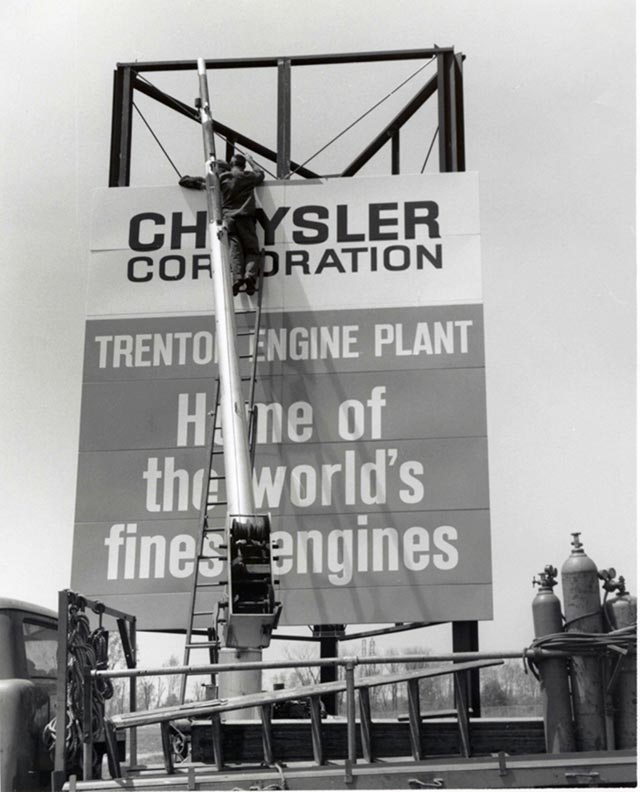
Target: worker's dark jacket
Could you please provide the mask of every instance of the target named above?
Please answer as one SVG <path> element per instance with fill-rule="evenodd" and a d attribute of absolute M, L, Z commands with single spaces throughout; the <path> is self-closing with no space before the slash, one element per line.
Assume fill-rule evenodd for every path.
<path fill-rule="evenodd" d="M 256 206 L 254 188 L 263 182 L 265 177 L 264 172 L 245 171 L 237 175 L 232 172 L 223 174 L 220 180 L 222 196 L 222 202 L 223 216 L 228 217 L 245 216 L 255 218 Z"/>
<path fill-rule="evenodd" d="M 231 268 L 236 282 L 245 278 L 257 278 L 259 265 L 260 250 L 255 225 L 256 206 L 254 188 L 264 181 L 264 172 L 245 171 L 241 173 L 224 173 L 220 178 L 223 217 L 229 234 L 229 248 Z"/>

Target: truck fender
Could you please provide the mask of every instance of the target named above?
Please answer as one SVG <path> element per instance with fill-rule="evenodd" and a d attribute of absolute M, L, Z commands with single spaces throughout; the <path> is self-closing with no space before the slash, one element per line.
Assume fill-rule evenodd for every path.
<path fill-rule="evenodd" d="M 36 709 L 36 687 L 31 681 L 22 679 L 0 680 L 0 792 L 15 792 L 29 789 L 37 785 L 37 754 L 38 736 L 33 729 Z"/>

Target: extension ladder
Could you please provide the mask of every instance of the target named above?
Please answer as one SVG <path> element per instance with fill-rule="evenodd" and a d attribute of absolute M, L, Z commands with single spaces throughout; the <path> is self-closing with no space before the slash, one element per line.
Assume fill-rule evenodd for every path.
<path fill-rule="evenodd" d="M 219 647 L 218 625 L 227 623 L 220 615 L 220 599 L 208 598 L 217 603 L 215 607 L 205 607 L 198 595 L 204 595 L 229 584 L 229 547 L 224 541 L 227 524 L 216 524 L 214 509 L 228 506 L 226 498 L 221 498 L 221 488 L 227 477 L 215 467 L 215 461 L 224 454 L 220 423 L 220 403 L 221 387 L 219 376 L 216 381 L 216 390 L 214 407 L 209 416 L 210 421 L 207 434 L 207 457 L 204 471 L 199 520 L 200 530 L 196 545 L 197 551 L 196 555 L 184 652 L 183 665 L 189 665 L 192 650 L 208 649 L 210 663 L 218 662 L 217 651 Z M 261 326 L 264 267 L 261 259 L 256 297 L 252 299 L 247 297 L 241 298 L 241 307 L 233 312 L 236 318 L 238 359 L 249 364 L 248 371 L 240 378 L 248 387 L 248 397 L 245 402 L 248 418 L 248 440 L 252 467 L 255 459 L 257 409 L 255 403 L 255 393 L 257 378 L 257 355 L 259 331 Z M 211 553 L 206 553 L 207 547 L 214 537 L 222 537 L 223 541 L 217 543 L 217 550 L 227 551 L 218 559 L 227 563 L 225 580 L 213 582 L 201 572 L 201 564 L 205 565 L 212 560 Z M 197 619 L 209 619 L 207 640 L 193 640 L 200 633 L 195 624 Z M 181 684 L 181 703 L 185 698 L 187 677 L 183 676 Z"/>

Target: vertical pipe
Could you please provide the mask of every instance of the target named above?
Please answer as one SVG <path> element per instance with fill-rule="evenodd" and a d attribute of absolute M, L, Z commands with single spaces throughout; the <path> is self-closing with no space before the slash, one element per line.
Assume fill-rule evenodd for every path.
<path fill-rule="evenodd" d="M 339 643 L 338 634 L 344 635 L 344 624 L 329 624 L 325 625 L 313 625 L 313 636 L 320 639 L 320 659 L 337 657 L 339 653 L 338 649 Z M 334 665 L 322 665 L 320 668 L 320 683 L 337 681 L 337 667 Z M 337 693 L 330 693 L 322 695 L 322 700 L 328 715 L 337 715 Z"/>
<path fill-rule="evenodd" d="M 475 652 L 479 651 L 478 622 L 472 621 L 452 622 L 452 644 L 453 652 Z M 479 669 L 474 669 L 466 672 L 463 680 L 466 690 L 466 695 L 473 717 L 480 717 L 481 711 Z"/>
<path fill-rule="evenodd" d="M 133 667 L 137 666 L 137 646 L 136 619 L 134 617 L 129 626 L 129 641 L 131 649 Z M 129 756 L 130 767 L 135 767 L 137 764 L 137 728 L 130 729 Z M 137 681 L 135 677 L 131 677 L 129 691 L 129 707 L 131 712 L 137 711 Z"/>
<path fill-rule="evenodd" d="M 282 58 L 278 60 L 277 131 L 277 178 L 282 179 L 286 178 L 290 170 L 291 148 L 291 63 L 289 59 Z"/>
<path fill-rule="evenodd" d="M 352 770 L 357 761 L 356 750 L 355 706 L 355 678 L 354 674 L 355 662 L 353 658 L 346 658 L 345 667 L 346 691 L 347 740 L 348 746 L 347 759 L 345 765 L 345 781 L 350 784 L 352 780 Z"/>

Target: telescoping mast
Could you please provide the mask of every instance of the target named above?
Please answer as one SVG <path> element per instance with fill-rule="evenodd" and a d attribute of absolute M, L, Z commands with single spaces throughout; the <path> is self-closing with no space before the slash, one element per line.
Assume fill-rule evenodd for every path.
<path fill-rule="evenodd" d="M 199 552 L 203 558 L 208 537 L 223 530 L 226 539 L 220 547 L 226 550 L 227 565 L 226 596 L 216 609 L 205 611 L 195 605 L 197 595 L 213 584 L 195 574 L 192 594 L 190 618 L 185 647 L 185 665 L 193 648 L 217 647 L 219 627 L 225 647 L 259 649 L 269 645 L 272 632 L 277 624 L 281 607 L 275 600 L 271 558 L 269 518 L 256 514 L 252 480 L 252 463 L 249 439 L 247 412 L 254 418 L 252 407 L 255 374 L 243 378 L 241 374 L 229 257 L 227 231 L 223 217 L 221 192 L 205 63 L 203 59 L 198 59 L 199 98 L 197 104 L 201 122 L 205 157 L 205 178 L 215 320 L 215 333 L 219 372 L 219 389 L 211 423 L 207 483 L 203 488 Z M 220 503 L 211 501 L 209 492 L 212 481 L 223 477 L 226 483 L 226 521 L 223 529 L 209 523 L 209 508 Z M 214 455 L 218 412 L 220 413 L 223 444 L 224 477 L 215 475 L 211 463 Z M 210 616 L 214 632 L 209 642 L 192 642 L 195 617 Z M 251 381 L 251 398 L 246 401 L 242 387 L 243 379 Z"/>

